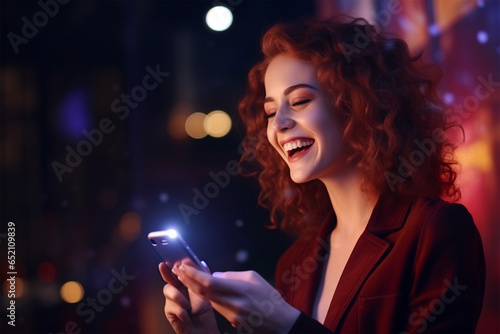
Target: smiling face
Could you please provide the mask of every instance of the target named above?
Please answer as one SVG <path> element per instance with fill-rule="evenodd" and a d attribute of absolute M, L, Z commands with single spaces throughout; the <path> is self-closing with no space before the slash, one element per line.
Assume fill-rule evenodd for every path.
<path fill-rule="evenodd" d="M 269 141 L 289 166 L 291 179 L 297 183 L 303 183 L 315 179 L 324 179 L 332 176 L 346 165 L 345 161 L 346 157 L 342 142 L 342 130 L 329 103 L 326 95 L 319 86 L 314 66 L 307 63 L 285 55 L 278 55 L 268 65 L 264 80 L 266 95 L 264 107 L 268 119 L 267 136 Z"/>

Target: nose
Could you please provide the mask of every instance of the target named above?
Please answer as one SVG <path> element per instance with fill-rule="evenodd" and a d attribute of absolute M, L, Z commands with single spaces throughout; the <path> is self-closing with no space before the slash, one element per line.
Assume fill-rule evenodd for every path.
<path fill-rule="evenodd" d="M 291 118 L 289 114 L 291 112 L 285 107 L 281 107 L 276 113 L 276 114 L 273 120 L 273 126 L 275 130 L 282 132 L 290 129 L 294 127 L 295 125 L 295 121 Z"/>

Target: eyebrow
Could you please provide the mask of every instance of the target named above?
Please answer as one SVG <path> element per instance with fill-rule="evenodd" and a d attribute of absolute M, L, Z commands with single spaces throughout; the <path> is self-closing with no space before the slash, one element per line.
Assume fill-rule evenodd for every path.
<path fill-rule="evenodd" d="M 307 88 L 312 89 L 318 91 L 318 88 L 308 84 L 299 84 L 288 87 L 284 92 L 285 97 L 297 89 L 302 88 Z M 274 101 L 274 98 L 270 97 L 266 97 L 264 101 L 264 103 L 270 102 Z"/>

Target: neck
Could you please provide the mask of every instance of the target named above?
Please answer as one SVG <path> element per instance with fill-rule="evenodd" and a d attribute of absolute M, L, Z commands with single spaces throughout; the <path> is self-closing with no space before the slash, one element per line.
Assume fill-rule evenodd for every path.
<path fill-rule="evenodd" d="M 361 177 L 358 171 L 353 168 L 331 177 L 323 178 L 322 181 L 325 185 L 329 195 L 331 203 L 335 212 L 337 219 L 337 224 L 335 228 L 336 233 L 347 235 L 359 234 L 365 229 L 379 196 L 378 194 L 361 191 Z"/>

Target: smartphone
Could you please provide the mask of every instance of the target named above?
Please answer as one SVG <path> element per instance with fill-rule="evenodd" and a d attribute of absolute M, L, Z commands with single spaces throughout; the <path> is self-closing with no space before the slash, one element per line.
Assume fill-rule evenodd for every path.
<path fill-rule="evenodd" d="M 148 233 L 148 238 L 151 244 L 158 254 L 163 262 L 165 262 L 171 270 L 176 264 L 180 265 L 182 261 L 187 259 L 191 260 L 193 264 L 202 270 L 208 272 L 207 266 L 202 263 L 177 231 L 172 229 L 161 231 L 156 231 Z"/>

